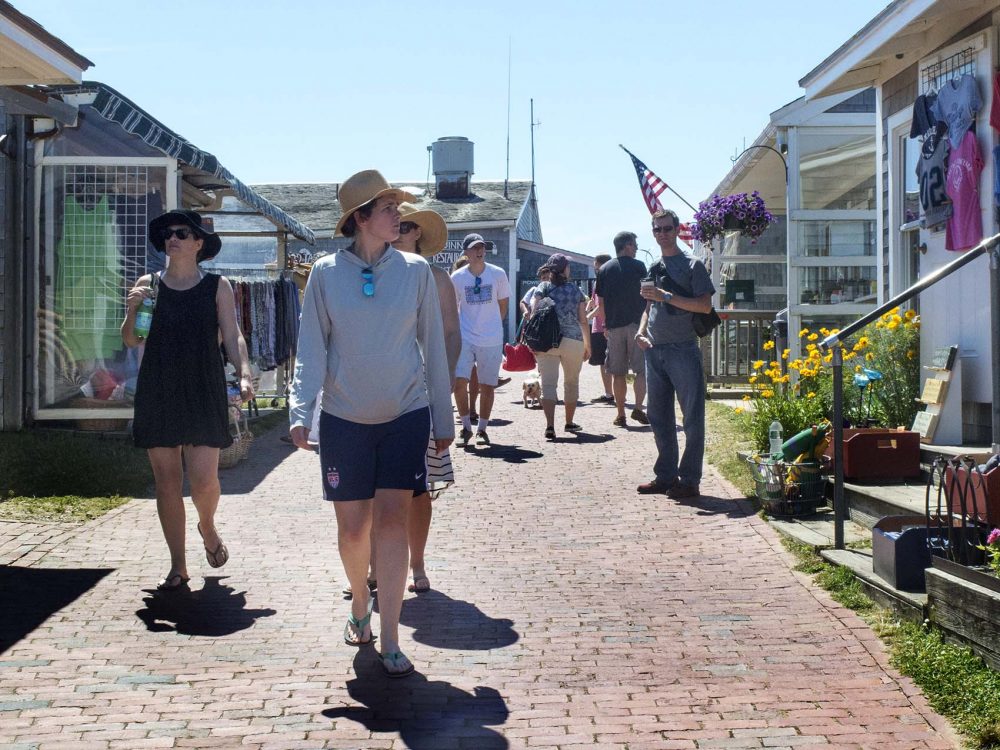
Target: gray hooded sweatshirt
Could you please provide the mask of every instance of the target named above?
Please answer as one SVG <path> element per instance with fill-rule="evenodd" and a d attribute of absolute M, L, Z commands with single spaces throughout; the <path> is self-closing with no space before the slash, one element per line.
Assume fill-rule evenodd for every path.
<path fill-rule="evenodd" d="M 289 400 L 290 426 L 310 426 L 316 397 L 322 389 L 322 411 L 355 423 L 374 424 L 389 422 L 409 412 L 430 406 L 434 439 L 453 438 L 455 433 L 451 405 L 451 392 L 438 295 L 429 264 L 422 257 L 389 247 L 373 267 L 374 296 L 364 296 L 362 271 L 369 267 L 362 259 L 346 249 L 320 259 L 312 267 L 304 295 L 294 377 Z"/>

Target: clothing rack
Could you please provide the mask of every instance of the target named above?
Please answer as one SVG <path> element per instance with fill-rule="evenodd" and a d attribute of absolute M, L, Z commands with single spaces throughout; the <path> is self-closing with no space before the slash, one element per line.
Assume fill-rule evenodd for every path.
<path fill-rule="evenodd" d="M 937 91 L 948 82 L 961 77 L 966 74 L 976 75 L 976 47 L 969 46 L 930 65 L 921 71 L 921 93 L 926 94 Z"/>

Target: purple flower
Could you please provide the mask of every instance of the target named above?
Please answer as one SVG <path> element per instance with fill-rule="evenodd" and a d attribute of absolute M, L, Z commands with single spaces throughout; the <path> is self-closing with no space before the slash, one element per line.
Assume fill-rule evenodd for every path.
<path fill-rule="evenodd" d="M 987 545 L 991 546 L 994 545 L 1000 545 L 1000 528 L 994 528 L 988 536 L 987 541 Z"/>

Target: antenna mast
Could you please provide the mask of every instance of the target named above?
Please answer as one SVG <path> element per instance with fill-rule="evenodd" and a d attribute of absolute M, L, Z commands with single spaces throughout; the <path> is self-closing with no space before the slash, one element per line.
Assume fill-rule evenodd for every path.
<path fill-rule="evenodd" d="M 506 148 L 506 168 L 504 186 L 504 198 L 508 198 L 509 169 L 510 165 L 510 125 L 511 103 L 511 37 L 509 34 L 508 41 L 508 88 L 507 111 L 507 125 Z"/>

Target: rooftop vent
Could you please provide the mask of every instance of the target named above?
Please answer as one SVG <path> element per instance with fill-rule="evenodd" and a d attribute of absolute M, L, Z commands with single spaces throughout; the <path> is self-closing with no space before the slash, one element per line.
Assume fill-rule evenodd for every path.
<path fill-rule="evenodd" d="M 435 177 L 436 196 L 440 199 L 454 199 L 467 198 L 470 194 L 471 177 L 474 172 L 473 152 L 474 144 L 469 139 L 459 136 L 448 136 L 437 139 L 431 146 L 432 156 L 432 166 Z"/>

